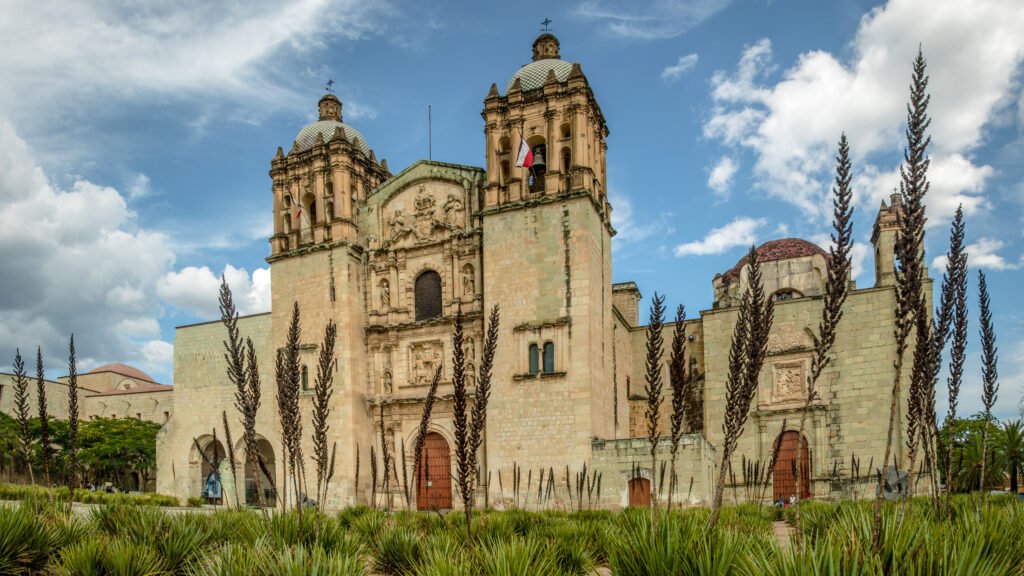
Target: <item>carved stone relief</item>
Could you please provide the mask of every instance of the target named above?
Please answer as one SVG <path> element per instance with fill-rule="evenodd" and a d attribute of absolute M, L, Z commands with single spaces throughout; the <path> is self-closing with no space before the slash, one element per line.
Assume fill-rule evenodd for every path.
<path fill-rule="evenodd" d="M 769 336 L 767 348 L 769 352 L 780 352 L 808 348 L 814 347 L 810 338 L 804 331 L 796 329 L 792 322 L 779 323 L 776 328 Z"/>
<path fill-rule="evenodd" d="M 771 403 L 781 403 L 802 400 L 806 387 L 805 363 L 802 361 L 779 362 L 772 365 L 772 380 Z"/>
<path fill-rule="evenodd" d="M 418 343 L 410 345 L 410 368 L 409 383 L 414 386 L 425 386 L 429 385 L 437 368 L 442 365 L 443 356 L 441 342 L 430 342 Z"/>

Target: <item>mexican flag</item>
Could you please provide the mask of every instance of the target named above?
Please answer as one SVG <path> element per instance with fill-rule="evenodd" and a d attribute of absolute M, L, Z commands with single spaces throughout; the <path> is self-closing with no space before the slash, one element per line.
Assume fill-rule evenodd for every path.
<path fill-rule="evenodd" d="M 521 138 L 521 143 L 516 160 L 516 167 L 524 167 L 529 168 L 533 163 L 533 153 L 526 141 L 527 140 Z"/>

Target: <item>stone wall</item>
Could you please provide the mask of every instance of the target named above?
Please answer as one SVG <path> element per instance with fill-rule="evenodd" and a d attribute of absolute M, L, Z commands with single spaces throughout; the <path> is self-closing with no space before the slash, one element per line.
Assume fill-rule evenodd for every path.
<path fill-rule="evenodd" d="M 644 438 L 613 440 L 594 440 L 591 468 L 602 475 L 600 508 L 619 509 L 629 505 L 628 483 L 637 469 L 641 478 L 652 479 L 650 443 Z M 710 500 L 714 479 L 715 450 L 700 434 L 692 434 L 683 436 L 677 453 L 676 468 L 677 483 L 672 498 L 674 502 L 684 506 L 704 504 Z M 661 437 L 657 450 L 654 477 L 654 490 L 660 504 L 667 502 L 670 478 L 669 467 L 671 446 L 669 437 Z M 666 462 L 665 489 L 659 489 L 658 484 L 662 462 Z"/>

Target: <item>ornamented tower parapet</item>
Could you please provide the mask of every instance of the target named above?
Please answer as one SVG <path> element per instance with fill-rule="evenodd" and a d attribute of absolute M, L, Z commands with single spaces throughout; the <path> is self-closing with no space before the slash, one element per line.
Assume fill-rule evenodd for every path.
<path fill-rule="evenodd" d="M 901 194 L 894 192 L 890 197 L 890 202 L 888 206 L 883 198 L 874 225 L 871 240 L 874 250 L 875 274 L 875 287 L 895 285 L 895 243 L 903 210 Z"/>
<path fill-rule="evenodd" d="M 608 127 L 592 90 L 579 64 L 561 61 L 558 38 L 545 32 L 534 41 L 532 61 L 519 69 L 508 83 L 505 96 L 501 95 L 497 85 L 492 85 L 484 101 L 482 116 L 485 121 L 487 185 L 483 202 L 484 209 L 507 207 L 526 201 L 573 193 L 588 193 L 606 225 L 610 226 L 610 206 L 607 201 L 606 156 Z M 529 168 L 516 166 L 518 153 L 523 139 L 533 154 L 533 165 Z"/>
<path fill-rule="evenodd" d="M 270 176 L 273 182 L 274 210 L 274 234 L 270 239 L 272 251 L 269 261 L 280 258 L 301 247 L 342 241 L 352 243 L 357 242 L 358 228 L 355 215 L 359 203 L 363 202 L 372 190 L 390 177 L 386 161 L 377 162 L 375 153 L 358 130 L 342 122 L 342 102 L 331 92 L 319 99 L 319 120 L 302 127 L 287 155 L 281 147 L 271 162 Z"/>

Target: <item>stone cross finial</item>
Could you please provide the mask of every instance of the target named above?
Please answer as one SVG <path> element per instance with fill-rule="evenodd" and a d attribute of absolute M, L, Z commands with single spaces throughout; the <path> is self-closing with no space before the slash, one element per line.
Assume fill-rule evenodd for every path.
<path fill-rule="evenodd" d="M 333 85 L 334 83 L 332 79 L 329 79 L 326 84 L 326 91 L 329 93 L 333 93 Z"/>
<path fill-rule="evenodd" d="M 546 32 L 544 33 L 550 32 L 549 26 L 552 21 L 548 18 L 545 18 L 541 23 L 543 27 L 541 32 Z"/>

